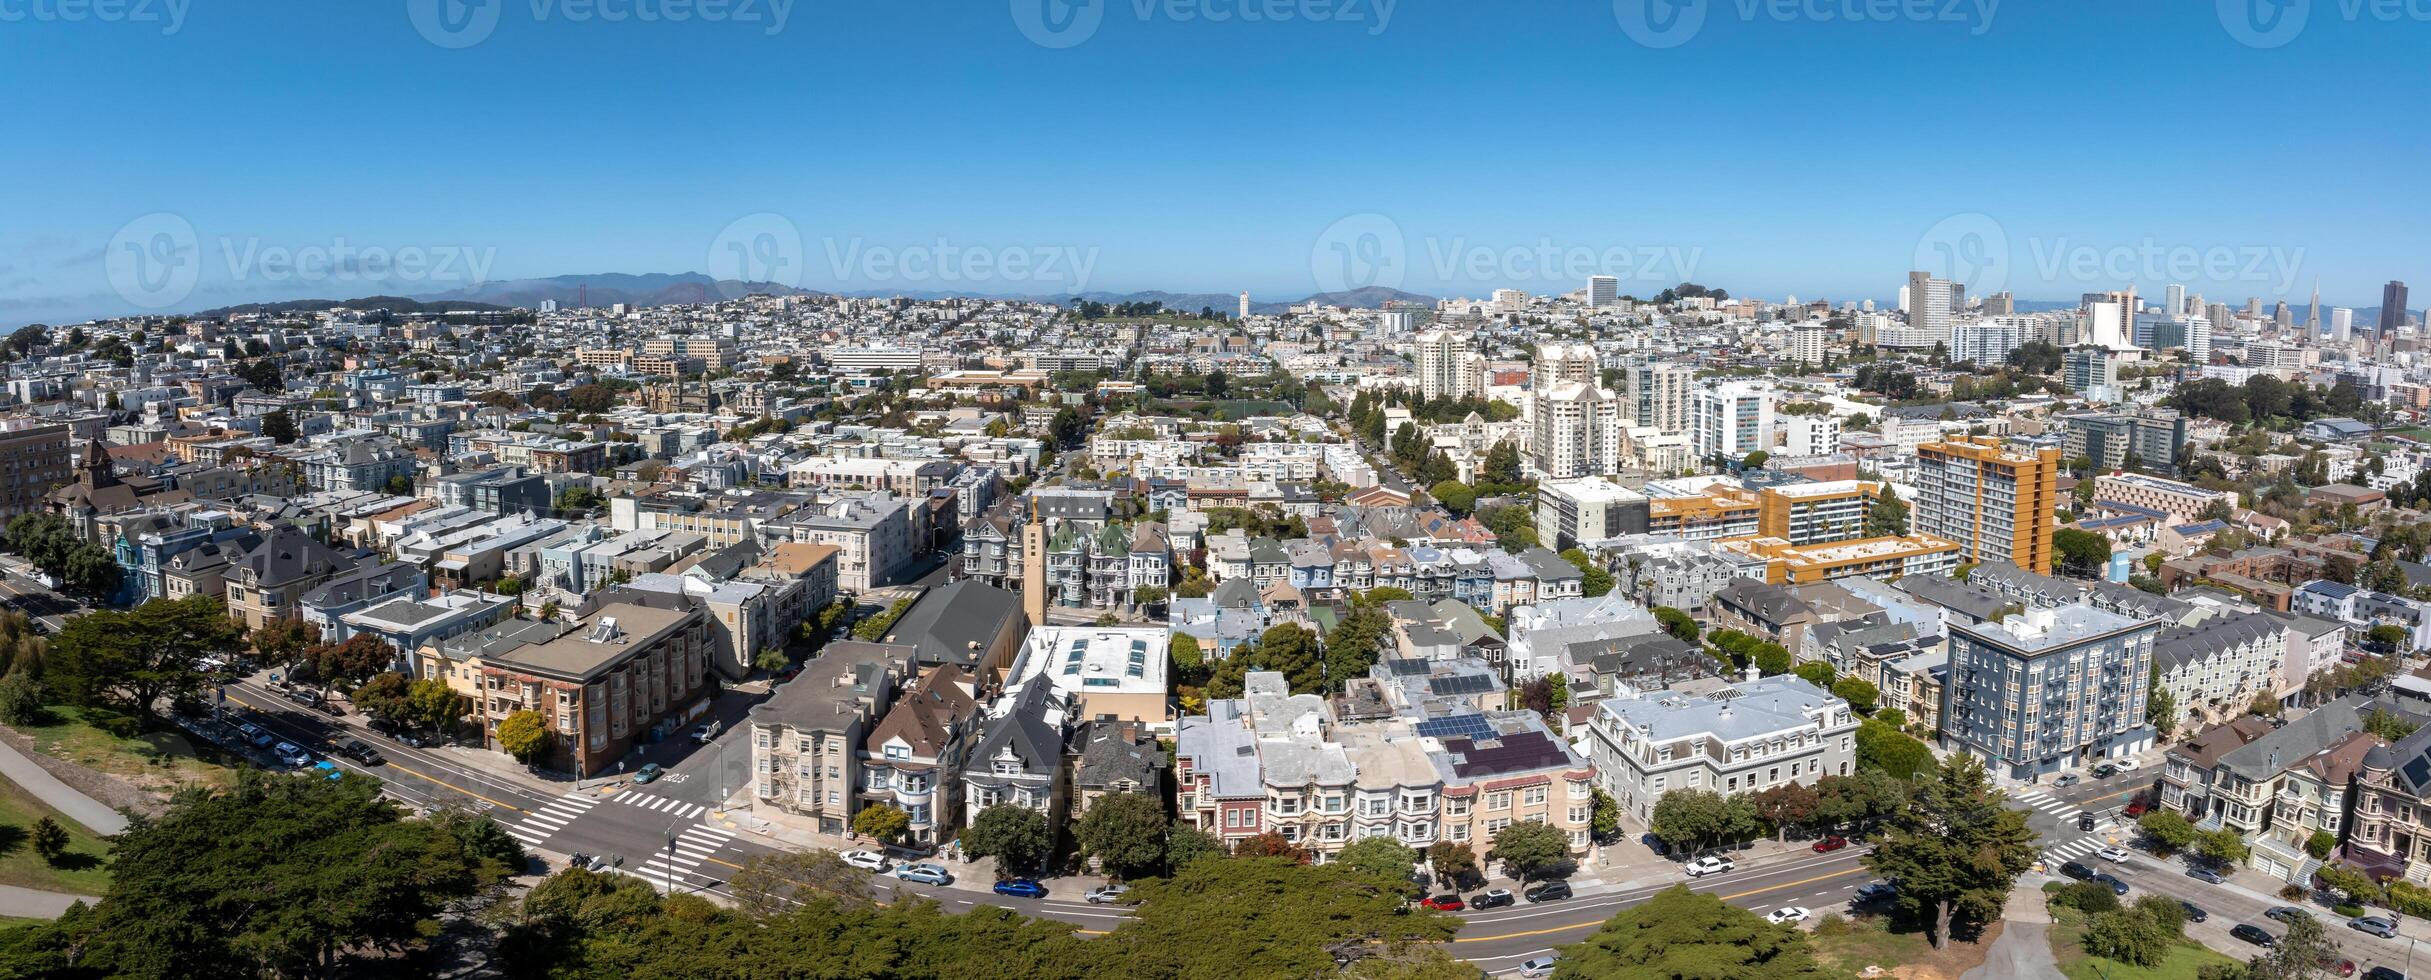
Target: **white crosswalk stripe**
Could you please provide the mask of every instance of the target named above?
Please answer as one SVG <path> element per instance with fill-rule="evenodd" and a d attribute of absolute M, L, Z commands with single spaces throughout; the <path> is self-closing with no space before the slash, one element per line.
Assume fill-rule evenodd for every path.
<path fill-rule="evenodd" d="M 564 819 L 554 819 L 544 814 L 535 812 L 526 816 L 522 822 L 526 826 L 535 826 L 552 832 L 561 828 L 568 821 Z"/>

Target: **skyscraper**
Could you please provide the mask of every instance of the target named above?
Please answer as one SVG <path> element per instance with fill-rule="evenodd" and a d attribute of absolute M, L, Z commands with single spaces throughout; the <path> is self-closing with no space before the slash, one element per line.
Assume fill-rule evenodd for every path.
<path fill-rule="evenodd" d="M 1617 472 L 1622 463 L 1623 445 L 1620 397 L 1597 384 L 1597 360 L 1592 348 L 1581 345 L 1546 345 L 1541 347 L 1531 372 L 1533 435 L 1531 450 L 1536 467 L 1549 478 L 1560 479 Z"/>
<path fill-rule="evenodd" d="M 2047 575 L 2051 570 L 2057 478 L 2062 452 L 2059 448 L 2043 448 L 2030 455 L 2004 449 L 1995 438 L 1980 438 L 1921 444 L 1917 450 L 1917 499 L 1913 505 L 1914 531 L 1959 543 L 1967 562 L 2007 562 L 2026 570 Z"/>
<path fill-rule="evenodd" d="M 1238 317 L 1245 320 L 1251 313 L 1251 303 L 1249 294 L 1244 291 L 1238 295 Z"/>
<path fill-rule="evenodd" d="M 1415 367 L 1421 395 L 1427 399 L 1481 397 L 1484 391 L 1484 356 L 1470 351 L 1467 335 L 1449 330 L 1432 330 L 1417 335 L 1413 342 Z"/>
<path fill-rule="evenodd" d="M 2185 313 L 2185 289 L 2182 284 L 2172 283 L 2165 287 L 2165 296 L 2164 313 L 2172 317 Z"/>
<path fill-rule="evenodd" d="M 1588 305 L 1596 309 L 1614 305 L 1618 297 L 1618 280 L 1616 276 L 1599 275 L 1588 277 Z"/>
<path fill-rule="evenodd" d="M 1690 365 L 1637 359 L 1622 368 L 1623 391 L 1622 416 L 1628 426 L 1653 428 L 1665 434 L 1686 433 L 1688 416 L 1687 403 L 1688 392 L 1694 380 L 1695 370 Z"/>
<path fill-rule="evenodd" d="M 1913 271 L 1909 274 L 1906 296 L 1909 325 L 1945 340 L 1952 319 L 1951 314 L 1963 300 L 1963 291 L 1957 283 L 1934 278 L 1924 271 Z"/>
<path fill-rule="evenodd" d="M 2322 336 L 2322 327 L 2321 306 L 2317 280 L 2312 291 L 2307 321 L 2303 336 L 2306 343 L 2318 343 Z"/>
<path fill-rule="evenodd" d="M 2385 285 L 2375 341 L 2388 337 L 2405 324 L 2407 316 L 2408 288 L 2404 282 L 2392 280 Z"/>
<path fill-rule="evenodd" d="M 1693 391 L 1690 397 L 1691 427 L 1691 449 L 1700 457 L 1737 459 L 1759 450 L 1770 450 L 1773 439 L 1774 416 L 1771 394 L 1764 386 L 1742 381 L 1710 383 Z"/>
<path fill-rule="evenodd" d="M 2330 330 L 2331 338 L 2336 344 L 2344 345 L 2352 343 L 2353 309 L 2337 307 L 2332 309 L 2330 319 Z"/>

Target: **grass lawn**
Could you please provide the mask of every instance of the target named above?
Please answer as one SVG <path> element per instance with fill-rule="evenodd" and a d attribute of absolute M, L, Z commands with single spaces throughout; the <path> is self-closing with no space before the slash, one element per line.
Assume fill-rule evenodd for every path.
<path fill-rule="evenodd" d="M 34 740 L 38 750 L 54 757 L 117 776 L 150 791 L 165 793 L 196 783 L 225 787 L 233 781 L 233 771 L 215 761 L 223 757 L 217 748 L 174 732 L 147 732 L 133 738 L 121 738 L 85 722 L 82 708 L 54 707 L 47 711 L 44 723 L 17 729 Z"/>
<path fill-rule="evenodd" d="M 2074 980 L 2195 980 L 2199 970 L 2208 965 L 2242 962 L 2188 939 L 2173 948 L 2157 966 L 2145 967 L 2087 954 L 2081 942 L 2085 916 L 2072 908 L 2051 908 L 2053 923 L 2047 936 L 2064 975 Z"/>
<path fill-rule="evenodd" d="M 1935 951 L 1924 932 L 1896 928 L 1888 917 L 1876 915 L 1849 918 L 1827 913 L 1811 934 L 1812 943 L 1821 961 L 1853 974 L 1871 965 L 1887 969 L 1908 968 L 1902 975 L 1914 980 L 1938 977 L 1951 980 L 1984 962 L 1989 946 L 1999 936 L 2001 922 L 1988 923 L 1983 935 L 1972 942 L 1953 942 L 1944 950 Z"/>
<path fill-rule="evenodd" d="M 102 895 L 110 878 L 106 865 L 109 846 L 85 827 L 49 808 L 13 782 L 0 778 L 0 883 L 50 891 L 92 895 Z M 69 832 L 70 845 L 57 866 L 51 865 L 34 852 L 31 842 L 31 828 L 43 816 L 49 816 Z"/>

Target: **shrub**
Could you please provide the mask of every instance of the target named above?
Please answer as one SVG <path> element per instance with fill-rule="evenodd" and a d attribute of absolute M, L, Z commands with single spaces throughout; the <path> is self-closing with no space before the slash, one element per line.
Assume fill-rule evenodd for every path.
<path fill-rule="evenodd" d="M 2304 900 L 2309 894 L 2309 890 L 2299 884 L 2289 884 L 2279 890 L 2278 894 L 2283 900 L 2296 901 Z"/>
<path fill-rule="evenodd" d="M 141 721 L 136 716 L 115 710 L 95 707 L 86 709 L 84 719 L 94 727 L 112 736 L 129 739 L 141 735 Z"/>
<path fill-rule="evenodd" d="M 2052 904 L 2073 909 L 2091 915 L 2119 910 L 2120 906 L 2117 895 L 2107 884 L 2093 881 L 2079 881 L 2064 885 L 2050 900 Z"/>
<path fill-rule="evenodd" d="M 1851 925 L 1848 919 L 1837 912 L 1823 914 L 1817 921 L 1812 935 L 1822 937 L 1843 935 L 1851 931 Z"/>
<path fill-rule="evenodd" d="M 2350 919 L 2365 916 L 2366 910 L 2363 906 L 2352 904 L 2340 904 L 2333 907 L 2333 911 L 2341 917 Z"/>

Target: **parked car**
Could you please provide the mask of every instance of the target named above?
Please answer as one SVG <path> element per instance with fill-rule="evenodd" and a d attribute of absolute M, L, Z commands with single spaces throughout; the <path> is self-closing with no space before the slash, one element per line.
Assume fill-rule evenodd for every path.
<path fill-rule="evenodd" d="M 721 723 L 712 719 L 697 726 L 691 732 L 691 739 L 697 744 L 706 744 L 714 740 L 722 728 Z"/>
<path fill-rule="evenodd" d="M 2063 774 L 2055 779 L 2052 784 L 2054 788 L 2066 788 L 2077 784 L 2080 780 L 2080 776 L 2074 772 Z"/>
<path fill-rule="evenodd" d="M 952 880 L 950 873 L 940 866 L 933 864 L 905 864 L 897 867 L 892 874 L 899 880 L 911 883 L 938 886 L 949 885 Z"/>
<path fill-rule="evenodd" d="M 1827 853 L 1847 847 L 1849 842 L 1846 838 L 1838 836 L 1828 836 L 1815 842 L 1812 849 L 1816 853 Z"/>
<path fill-rule="evenodd" d="M 366 727 L 372 732 L 394 738 L 403 731 L 403 727 L 394 722 L 383 719 L 373 718 L 367 722 Z"/>
<path fill-rule="evenodd" d="M 1873 882 L 1860 887 L 1856 891 L 1853 901 L 1860 904 L 1873 901 L 1888 899 L 1896 894 L 1896 886 L 1889 882 Z"/>
<path fill-rule="evenodd" d="M 1011 897 L 1042 899 L 1046 897 L 1047 891 L 1039 882 L 1027 879 L 1008 879 L 996 882 L 993 888 L 994 893 Z"/>
<path fill-rule="evenodd" d="M 282 741 L 277 743 L 272 750 L 277 759 L 287 765 L 298 768 L 310 765 L 314 760 L 309 752 L 291 743 Z"/>
<path fill-rule="evenodd" d="M 2248 923 L 2242 923 L 2232 928 L 2231 935 L 2237 938 L 2261 947 L 2270 948 L 2276 946 L 2276 939 L 2268 932 L 2258 926 Z"/>
<path fill-rule="evenodd" d="M 2318 967 L 2334 976 L 2343 978 L 2355 976 L 2357 966 L 2353 960 L 2335 957 L 2324 957 L 2317 962 Z"/>
<path fill-rule="evenodd" d="M 2106 762 L 2095 766 L 2090 770 L 2091 776 L 2097 780 L 2106 779 L 2120 771 L 2116 766 Z"/>
<path fill-rule="evenodd" d="M 2266 910 L 2264 915 L 2273 920 L 2283 922 L 2293 922 L 2299 917 L 2311 915 L 2300 908 L 2289 906 L 2275 906 Z"/>
<path fill-rule="evenodd" d="M 1775 910 L 1766 916 L 1768 922 L 1776 925 L 1793 923 L 1803 921 L 1811 915 L 1811 910 L 1798 906 L 1787 906 Z"/>
<path fill-rule="evenodd" d="M 2352 919 L 2347 924 L 2349 928 L 2386 939 L 2397 938 L 2397 924 L 2389 918 L 2377 916 L 2366 916 Z"/>
<path fill-rule="evenodd" d="M 2208 920 L 2208 911 L 2192 903 L 2180 899 L 2179 903 L 2186 914 L 2187 921 L 2199 923 Z"/>
<path fill-rule="evenodd" d="M 2058 869 L 2066 877 L 2079 880 L 2091 880 L 2098 874 L 2092 867 L 2076 861 L 2067 861 Z"/>
<path fill-rule="evenodd" d="M 658 779 L 665 771 L 663 766 L 657 763 L 646 763 L 636 773 L 632 781 L 637 785 L 650 783 Z"/>
<path fill-rule="evenodd" d="M 1459 895 L 1449 893 L 1425 897 L 1420 904 L 1424 907 L 1441 911 L 1463 911 L 1466 907 L 1465 903 Z"/>
<path fill-rule="evenodd" d="M 2099 849 L 2096 853 L 2101 859 L 2115 863 L 2128 863 L 2131 858 L 2130 852 L 2123 848 L 2114 845 Z"/>
<path fill-rule="evenodd" d="M 1526 980 L 1542 980 L 1551 976 L 1555 969 L 1557 958 L 1553 955 L 1545 955 L 1526 960 L 1520 965 L 1518 975 Z"/>
<path fill-rule="evenodd" d="M 1479 893 L 1468 900 L 1470 907 L 1480 910 L 1514 905 L 1517 899 L 1510 890 L 1497 888 Z"/>
<path fill-rule="evenodd" d="M 2109 764 L 2113 766 L 2116 771 L 2123 772 L 2131 772 L 2140 769 L 2141 765 L 2140 761 L 2131 757 L 2124 757 L 2112 760 Z"/>
<path fill-rule="evenodd" d="M 1107 904 L 1119 902 L 1131 890 L 1130 886 L 1118 883 L 1111 883 L 1089 890 L 1085 895 L 1085 900 L 1092 904 Z"/>
<path fill-rule="evenodd" d="M 323 701 L 323 697 L 319 691 L 311 688 L 286 688 L 281 691 L 282 696 L 295 703 L 307 707 L 318 708 Z"/>
<path fill-rule="evenodd" d="M 1550 880 L 1529 887 L 1524 893 L 1528 902 L 1535 903 L 1568 899 L 1573 896 L 1572 888 L 1566 880 Z"/>
<path fill-rule="evenodd" d="M 237 730 L 240 736 L 249 744 L 258 748 L 267 747 L 277 740 L 274 735 L 256 725 L 248 722 L 239 725 Z"/>
<path fill-rule="evenodd" d="M 840 854 L 841 861 L 849 866 L 872 872 L 883 872 L 888 864 L 887 859 L 880 853 L 864 849 L 857 849 Z"/>
<path fill-rule="evenodd" d="M 2123 810 L 2123 815 L 2130 819 L 2139 817 L 2152 809 L 2154 803 L 2140 795 L 2132 800 Z"/>
<path fill-rule="evenodd" d="M 338 752 L 365 766 L 376 766 L 384 763 L 385 759 L 378 751 L 368 744 L 356 739 L 348 739 L 338 747 Z"/>
<path fill-rule="evenodd" d="M 2375 966 L 2365 973 L 2363 980 L 2408 980 L 2407 974 L 2394 968 L 2383 966 Z"/>
<path fill-rule="evenodd" d="M 333 763 L 326 760 L 322 760 L 313 764 L 313 772 L 325 779 L 333 781 L 341 779 L 343 775 L 342 771 Z"/>
<path fill-rule="evenodd" d="M 1711 874 L 1731 871 L 1736 867 L 1729 859 L 1711 855 L 1689 862 L 1684 869 L 1686 874 L 1693 878 Z"/>
<path fill-rule="evenodd" d="M 2217 885 L 2229 879 L 2220 877 L 2220 873 L 2209 868 L 2187 868 L 2186 876 L 2207 884 Z"/>
<path fill-rule="evenodd" d="M 2115 894 L 2122 896 L 2128 894 L 2129 888 L 2123 881 L 2108 873 L 2099 873 L 2094 876 L 2092 880 L 2101 882 L 2110 886 Z"/>

